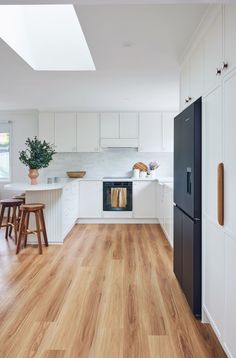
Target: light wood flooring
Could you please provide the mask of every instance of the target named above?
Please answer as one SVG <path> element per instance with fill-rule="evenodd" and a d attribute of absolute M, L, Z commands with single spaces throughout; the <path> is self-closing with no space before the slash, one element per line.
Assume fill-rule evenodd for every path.
<path fill-rule="evenodd" d="M 122 225 L 76 225 L 62 246 L 52 245 L 44 249 L 42 256 L 38 255 L 37 247 L 29 247 L 16 256 L 14 241 L 10 239 L 6 242 L 1 229 L 0 242 L 0 358 L 36 357 L 52 358 L 56 357 L 107 358 L 169 358 L 175 357 L 218 358 L 225 356 L 214 334 L 209 325 L 203 325 L 193 318 L 172 270 L 172 251 L 161 230 L 159 225 Z"/>

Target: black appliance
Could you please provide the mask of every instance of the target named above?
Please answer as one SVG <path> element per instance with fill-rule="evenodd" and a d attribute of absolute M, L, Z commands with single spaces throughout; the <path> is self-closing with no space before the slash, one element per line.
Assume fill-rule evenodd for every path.
<path fill-rule="evenodd" d="M 103 184 L 103 211 L 132 211 L 132 182 L 126 181 L 104 181 Z M 125 206 L 121 206 L 117 205 L 115 208 L 112 204 L 112 190 L 114 190 L 115 189 L 124 189 L 126 194 Z"/>
<path fill-rule="evenodd" d="M 174 118 L 174 125 L 174 271 L 193 313 L 197 318 L 201 318 L 201 230 L 201 166 L 201 146 L 201 128 L 202 106 L 201 97 Z"/>

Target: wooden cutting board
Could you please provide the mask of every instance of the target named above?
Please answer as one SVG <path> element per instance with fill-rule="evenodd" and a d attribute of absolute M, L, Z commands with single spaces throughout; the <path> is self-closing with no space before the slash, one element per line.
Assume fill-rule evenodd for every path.
<path fill-rule="evenodd" d="M 147 165 L 141 162 L 138 162 L 133 165 L 133 169 L 140 169 L 138 170 L 143 171 L 147 172 L 148 170 L 148 169 Z"/>

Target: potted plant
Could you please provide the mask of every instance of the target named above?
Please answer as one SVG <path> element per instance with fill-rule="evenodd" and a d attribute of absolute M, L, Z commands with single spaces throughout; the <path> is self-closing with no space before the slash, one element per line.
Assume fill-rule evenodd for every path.
<path fill-rule="evenodd" d="M 48 167 L 52 159 L 54 154 L 56 153 L 54 145 L 46 142 L 47 141 L 41 141 L 35 136 L 32 140 L 28 137 L 25 143 L 27 148 L 28 149 L 19 152 L 19 160 L 29 168 L 29 173 L 28 175 L 31 180 L 31 185 L 37 184 L 37 179 L 39 175 L 38 171 L 39 169 Z"/>

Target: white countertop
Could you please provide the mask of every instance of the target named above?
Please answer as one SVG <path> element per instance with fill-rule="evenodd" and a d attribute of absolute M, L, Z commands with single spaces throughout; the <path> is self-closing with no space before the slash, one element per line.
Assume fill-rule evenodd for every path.
<path fill-rule="evenodd" d="M 83 178 L 73 179 L 61 178 L 61 181 L 58 183 L 46 184 L 48 183 L 40 183 L 36 185 L 31 185 L 28 183 L 12 183 L 4 185 L 4 189 L 6 190 L 17 191 L 25 192 L 26 191 L 41 191 L 58 190 L 62 190 L 67 184 L 76 181 L 129 181 L 158 181 L 161 183 L 168 183 L 173 186 L 173 178 L 167 177 L 169 178 L 157 178 L 159 179 L 147 178 L 138 179 L 132 178 L 119 178 L 115 179 L 113 178 L 109 179 L 94 177 L 85 177 Z"/>
<path fill-rule="evenodd" d="M 36 185 L 32 185 L 25 183 L 13 183 L 4 185 L 4 189 L 6 190 L 17 191 L 25 192 L 26 191 L 39 191 L 56 190 L 60 190 L 69 182 L 62 182 L 60 183 L 56 183 L 50 184 L 44 183 L 40 183 Z"/>

